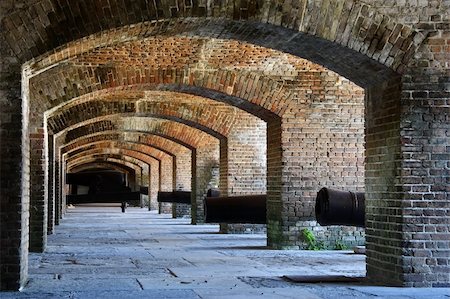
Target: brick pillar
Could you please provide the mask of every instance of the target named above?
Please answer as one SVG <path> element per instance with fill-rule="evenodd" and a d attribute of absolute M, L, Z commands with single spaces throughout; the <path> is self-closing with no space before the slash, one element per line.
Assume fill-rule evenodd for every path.
<path fill-rule="evenodd" d="M 60 193 L 61 198 L 60 211 L 60 219 L 63 219 L 66 212 L 67 206 L 67 201 L 66 196 L 68 193 L 68 186 L 66 183 L 67 163 L 65 159 L 61 164 L 61 176 L 60 174 L 61 180 L 61 189 Z"/>
<path fill-rule="evenodd" d="M 402 77 L 402 85 L 398 82 L 370 91 L 367 132 L 367 196 L 368 200 L 367 213 L 367 276 L 372 280 L 383 284 L 419 287 L 435 287 L 450 286 L 450 232 L 449 228 L 450 194 L 449 168 L 450 152 L 449 92 L 450 80 L 447 73 L 433 66 L 429 68 L 417 67 L 410 70 Z"/>
<path fill-rule="evenodd" d="M 48 185 L 47 190 L 48 188 L 48 197 L 47 201 L 48 203 L 48 207 L 47 234 L 51 234 L 54 232 L 55 220 L 55 212 L 54 181 L 55 183 L 54 174 L 54 135 L 48 135 L 47 140 L 48 164 L 47 176 L 46 180 Z"/>
<path fill-rule="evenodd" d="M 56 157 L 54 165 L 54 195 L 55 215 L 54 217 L 55 225 L 59 225 L 60 224 L 61 214 L 61 186 L 62 182 L 61 177 L 61 166 L 60 161 L 58 157 Z"/>
<path fill-rule="evenodd" d="M 26 283 L 28 274 L 28 253 L 29 231 L 28 223 L 29 215 L 29 153 L 28 130 L 28 107 L 27 102 L 22 108 L 21 101 L 20 65 L 6 47 L 4 39 L 0 35 L 0 159 L 0 268 L 0 290 L 17 290 Z"/>
<path fill-rule="evenodd" d="M 266 138 L 266 123 L 258 118 L 249 114 L 242 114 L 237 118 L 237 122 L 232 127 L 227 139 L 220 142 L 220 160 L 221 184 L 220 189 L 224 196 L 266 194 L 266 149 L 267 145 Z M 230 224 L 222 223 L 220 226 L 220 233 L 242 233 L 265 232 L 267 226 L 259 224 Z"/>
<path fill-rule="evenodd" d="M 173 185 L 173 190 L 187 191 L 191 191 L 191 155 L 192 155 L 191 151 L 186 150 L 185 152 L 181 153 L 177 153 L 176 157 L 173 161 L 174 176 Z M 190 217 L 191 213 L 191 208 L 189 204 L 173 204 L 172 217 L 175 218 Z"/>
<path fill-rule="evenodd" d="M 163 158 L 160 162 L 160 178 L 161 176 L 160 185 L 160 190 L 163 191 L 167 191 L 169 192 L 173 190 L 173 162 L 171 161 L 176 160 L 171 157 Z M 159 203 L 159 213 L 170 214 L 172 214 L 172 203 Z"/>
<path fill-rule="evenodd" d="M 192 183 L 191 185 L 192 189 L 191 210 L 192 224 L 197 224 L 204 223 L 204 206 L 203 202 L 208 189 L 213 187 L 217 187 L 219 182 L 219 142 L 217 142 L 199 147 L 194 150 L 192 154 Z"/>
<path fill-rule="evenodd" d="M 276 248 L 281 248 L 283 243 L 285 243 L 285 236 L 283 236 L 282 209 L 281 192 L 282 194 L 282 181 L 281 183 L 282 170 L 281 119 L 275 118 L 267 122 L 267 198 L 267 243 L 269 247 Z"/>
<path fill-rule="evenodd" d="M 30 141 L 30 251 L 35 252 L 43 252 L 45 249 L 47 241 L 47 202 L 46 193 L 47 187 L 45 181 L 46 164 L 44 154 L 44 145 L 45 141 L 43 128 L 33 128 L 29 135 Z"/>
<path fill-rule="evenodd" d="M 159 172 L 159 164 L 157 163 L 153 163 L 150 167 L 149 183 L 150 191 L 149 189 L 150 197 L 149 199 L 150 203 L 149 210 L 158 210 L 159 206 L 157 200 L 157 194 L 159 190 L 159 179 L 160 181 Z"/>
<path fill-rule="evenodd" d="M 139 179 L 139 183 L 136 187 L 136 191 L 140 192 L 140 187 L 146 185 L 148 181 L 149 173 L 149 168 L 150 168 L 149 164 L 145 163 L 142 166 L 140 175 Z M 141 200 L 140 207 L 143 208 L 148 202 L 148 196 L 146 195 L 141 195 Z"/>
<path fill-rule="evenodd" d="M 144 187 L 149 187 L 149 177 L 150 165 L 147 164 L 147 166 L 143 173 L 141 177 L 141 186 Z M 149 204 L 149 198 L 148 194 L 141 194 L 142 202 L 144 207 L 147 206 L 148 208 Z"/>
<path fill-rule="evenodd" d="M 402 226 L 401 222 L 402 190 L 400 183 L 400 153 L 401 149 L 400 132 L 400 119 L 401 115 L 400 96 L 400 81 L 380 86 L 366 91 L 366 165 L 366 236 L 367 258 L 367 275 L 373 281 L 384 281 L 390 284 L 400 284 L 402 241 Z"/>

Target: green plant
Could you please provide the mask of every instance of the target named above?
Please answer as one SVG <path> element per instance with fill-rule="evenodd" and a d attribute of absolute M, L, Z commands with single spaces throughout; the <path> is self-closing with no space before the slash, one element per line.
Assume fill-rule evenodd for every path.
<path fill-rule="evenodd" d="M 348 246 L 340 241 L 336 241 L 335 244 L 335 245 L 334 249 L 337 250 L 347 250 L 348 248 Z"/>
<path fill-rule="evenodd" d="M 322 242 L 318 242 L 315 237 L 314 234 L 308 229 L 306 228 L 302 230 L 302 234 L 305 242 L 307 245 L 307 249 L 310 250 L 320 250 L 324 248 L 324 246 Z"/>

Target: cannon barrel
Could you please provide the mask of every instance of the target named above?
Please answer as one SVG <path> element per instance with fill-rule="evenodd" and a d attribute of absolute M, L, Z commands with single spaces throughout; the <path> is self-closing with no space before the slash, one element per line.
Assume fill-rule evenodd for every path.
<path fill-rule="evenodd" d="M 139 189 L 140 193 L 144 195 L 148 195 L 149 193 L 149 187 L 147 186 L 140 186 Z"/>
<path fill-rule="evenodd" d="M 365 200 L 364 193 L 359 192 L 343 191 L 326 188 L 324 186 L 317 194 L 315 208 L 316 219 L 320 225 L 326 226 L 329 225 L 337 225 L 354 226 L 365 227 Z"/>
<path fill-rule="evenodd" d="M 267 224 L 266 215 L 266 205 L 267 195 L 262 195 L 237 196 L 229 197 L 209 197 L 205 198 L 205 223 L 240 223 L 263 224 Z"/>
<path fill-rule="evenodd" d="M 178 203 L 187 204 L 191 204 L 191 192 L 189 191 L 175 191 L 167 192 L 159 191 L 157 197 L 157 201 L 160 202 Z"/>
<path fill-rule="evenodd" d="M 218 189 L 214 189 L 212 188 L 207 190 L 207 194 L 206 197 L 220 197 L 220 191 Z"/>

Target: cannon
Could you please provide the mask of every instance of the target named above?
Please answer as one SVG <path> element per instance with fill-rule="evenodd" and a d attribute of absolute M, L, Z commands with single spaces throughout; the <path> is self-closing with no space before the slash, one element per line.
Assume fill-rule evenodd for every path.
<path fill-rule="evenodd" d="M 214 189 L 212 188 L 207 190 L 207 194 L 206 197 L 220 197 L 220 191 L 218 189 Z"/>
<path fill-rule="evenodd" d="M 191 192 L 189 191 L 175 191 L 167 192 L 159 191 L 157 197 L 157 201 L 159 202 L 178 203 L 187 204 L 191 204 Z"/>
<path fill-rule="evenodd" d="M 267 195 L 261 195 L 235 196 L 229 197 L 206 197 L 204 202 L 205 220 L 206 223 L 238 223 L 261 224 L 267 224 L 266 215 L 266 207 Z"/>
<path fill-rule="evenodd" d="M 315 208 L 316 219 L 320 225 L 326 226 L 333 225 L 339 225 L 365 227 L 365 198 L 364 193 L 360 192 L 343 191 L 326 188 L 324 186 L 317 194 Z"/>
<path fill-rule="evenodd" d="M 147 186 L 140 186 L 139 189 L 141 194 L 146 195 L 150 194 L 149 193 L 149 187 Z"/>

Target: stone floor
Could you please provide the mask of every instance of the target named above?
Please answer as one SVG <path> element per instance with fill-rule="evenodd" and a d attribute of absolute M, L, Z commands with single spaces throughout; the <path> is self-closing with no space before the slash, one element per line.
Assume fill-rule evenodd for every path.
<path fill-rule="evenodd" d="M 48 248 L 44 254 L 30 253 L 29 282 L 21 292 L 1 292 L 0 298 L 184 298 L 315 298 L 450 298 L 450 289 L 413 289 L 370 286 L 362 282 L 346 283 L 298 283 L 286 278 L 299 275 L 344 275 L 354 277 L 365 276 L 365 257 L 348 251 L 276 251 L 267 249 L 265 235 L 228 235 L 218 234 L 218 225 L 190 225 L 190 219 L 171 219 L 169 215 L 161 215 L 138 208 L 128 208 L 126 213 L 121 213 L 119 207 L 77 207 L 69 210 L 53 236 L 49 236 Z"/>

